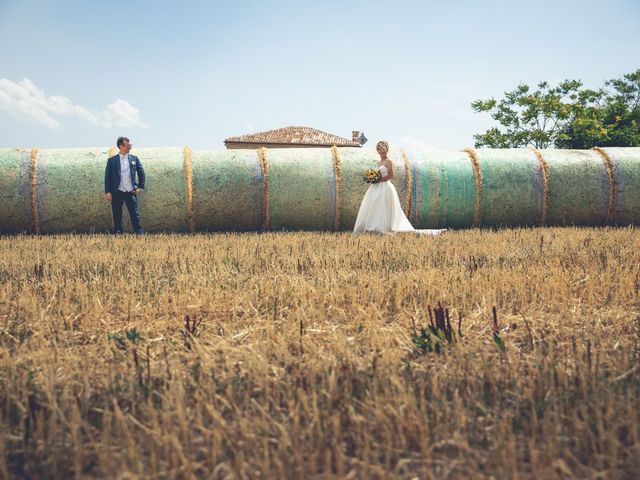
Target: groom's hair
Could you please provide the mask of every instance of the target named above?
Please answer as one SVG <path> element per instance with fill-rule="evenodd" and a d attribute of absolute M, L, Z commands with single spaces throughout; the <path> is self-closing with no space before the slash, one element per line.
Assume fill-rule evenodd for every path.
<path fill-rule="evenodd" d="M 128 141 L 130 140 L 126 137 L 118 137 L 117 142 L 117 146 L 118 148 L 123 145 L 124 145 L 125 141 L 129 142 Z"/>

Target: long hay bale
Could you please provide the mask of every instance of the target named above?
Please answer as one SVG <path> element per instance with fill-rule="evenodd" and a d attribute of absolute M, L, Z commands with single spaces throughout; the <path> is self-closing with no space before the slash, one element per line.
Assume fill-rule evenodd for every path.
<path fill-rule="evenodd" d="M 474 149 L 457 152 L 390 152 L 395 168 L 394 182 L 403 206 L 415 228 L 464 228 L 472 226 L 581 225 L 627 225 L 640 223 L 640 148 L 608 148 L 592 150 Z M 374 166 L 378 156 L 372 149 L 349 148 L 194 151 L 188 148 L 148 148 L 131 152 L 140 157 L 147 175 L 145 192 L 139 198 L 143 228 L 150 232 L 295 230 L 352 230 L 362 198 L 368 187 L 362 180 L 363 170 Z M 112 227 L 110 204 L 103 199 L 104 171 L 110 149 L 0 149 L 0 233 L 102 232 Z M 129 218 L 125 211 L 123 218 L 130 230 Z"/>

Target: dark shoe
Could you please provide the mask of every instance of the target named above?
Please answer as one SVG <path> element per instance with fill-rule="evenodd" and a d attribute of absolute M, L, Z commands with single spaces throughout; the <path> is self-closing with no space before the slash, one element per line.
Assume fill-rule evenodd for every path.
<path fill-rule="evenodd" d="M 137 234 L 138 235 L 143 236 L 141 235 L 145 235 L 144 229 L 143 231 L 142 229 L 136 232 Z"/>

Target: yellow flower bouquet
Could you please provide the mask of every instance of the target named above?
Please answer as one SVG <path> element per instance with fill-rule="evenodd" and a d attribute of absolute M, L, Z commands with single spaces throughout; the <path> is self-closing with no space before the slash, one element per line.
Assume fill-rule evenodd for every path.
<path fill-rule="evenodd" d="M 369 183 L 374 184 L 379 182 L 381 178 L 381 175 L 379 169 L 368 169 L 363 173 L 363 178 L 366 183 Z"/>

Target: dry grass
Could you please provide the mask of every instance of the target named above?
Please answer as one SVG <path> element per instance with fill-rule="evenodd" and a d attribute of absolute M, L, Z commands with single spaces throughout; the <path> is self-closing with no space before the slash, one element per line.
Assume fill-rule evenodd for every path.
<path fill-rule="evenodd" d="M 437 238 L 370 236 L 313 233 L 123 237 L 92 236 L 0 237 L 0 477 L 293 478 L 636 478 L 640 472 L 640 230 L 630 229 L 549 229 L 451 232 Z M 419 351 L 412 340 L 413 328 L 427 325 L 427 307 L 440 301 L 449 307 L 454 331 L 461 315 L 463 337 L 439 354 Z M 498 309 L 498 340 L 493 339 L 492 306 Z"/>

